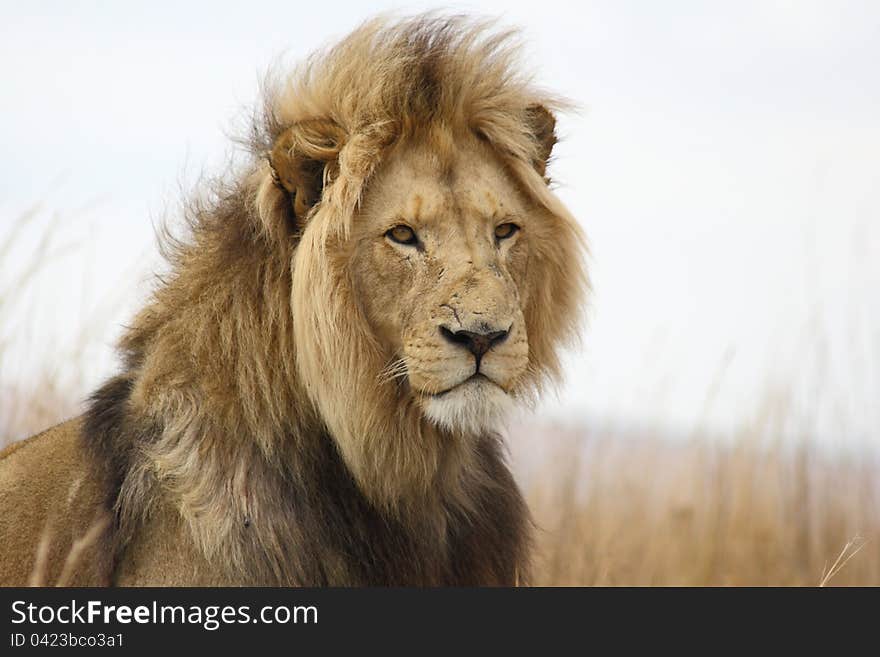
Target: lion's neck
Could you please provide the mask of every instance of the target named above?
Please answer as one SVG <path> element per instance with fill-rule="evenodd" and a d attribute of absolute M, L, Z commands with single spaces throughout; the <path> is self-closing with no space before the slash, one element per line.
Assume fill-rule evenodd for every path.
<path fill-rule="evenodd" d="M 93 403 L 90 418 L 115 418 L 109 426 L 91 425 L 93 431 L 103 431 L 104 461 L 119 460 L 119 445 L 127 445 L 116 501 L 120 522 L 120 552 L 135 548 L 144 537 L 167 531 L 155 518 L 167 517 L 156 509 L 171 510 L 204 563 L 202 571 L 216 573 L 217 581 L 270 585 L 433 584 L 511 583 L 525 572 L 526 513 L 516 488 L 499 455 L 497 442 L 489 436 L 476 447 L 482 475 L 460 484 L 473 505 L 467 509 L 441 489 L 434 495 L 410 502 L 402 512 L 392 512 L 373 503 L 360 488 L 329 435 L 313 427 L 303 433 L 287 435 L 275 452 L 268 455 L 260 446 L 213 425 L 205 426 L 172 417 L 163 426 L 130 411 L 126 396 L 133 389 L 130 378 L 122 377 L 108 384 L 107 394 Z"/>

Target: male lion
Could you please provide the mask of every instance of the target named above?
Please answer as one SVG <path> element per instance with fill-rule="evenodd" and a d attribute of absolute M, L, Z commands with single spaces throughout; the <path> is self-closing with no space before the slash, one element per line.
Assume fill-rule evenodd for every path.
<path fill-rule="evenodd" d="M 507 585 L 527 581 L 530 521 L 525 505 L 505 463 L 495 427 L 510 405 L 528 399 L 559 371 L 558 348 L 574 334 L 585 285 L 582 236 L 575 221 L 548 187 L 545 168 L 555 141 L 553 104 L 516 74 L 510 34 L 494 35 L 465 19 L 422 18 L 368 23 L 270 89 L 252 143 L 252 163 L 190 211 L 191 237 L 170 247 L 171 271 L 121 339 L 123 371 L 93 394 L 85 414 L 11 447 L 0 455 L 0 582 L 7 584 L 40 583 L 142 585 Z"/>

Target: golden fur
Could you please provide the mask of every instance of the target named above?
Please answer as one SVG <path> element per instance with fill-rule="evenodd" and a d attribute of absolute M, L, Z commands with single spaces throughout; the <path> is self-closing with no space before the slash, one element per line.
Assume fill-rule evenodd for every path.
<path fill-rule="evenodd" d="M 108 584 L 110 580 L 105 559 L 95 558 L 97 553 L 110 551 L 105 532 L 107 511 L 104 505 L 106 494 L 103 478 L 91 475 L 92 470 L 78 444 L 81 433 L 81 421 L 71 420 L 21 442 L 15 443 L 0 452 L 0 535 L 0 586 L 55 583 L 66 585 Z M 83 556 L 77 542 L 91 554 Z"/>
<path fill-rule="evenodd" d="M 190 208 L 191 237 L 169 246 L 172 269 L 121 341 L 125 372 L 96 393 L 81 429 L 83 458 L 105 490 L 116 520 L 109 533 L 113 548 L 91 555 L 118 584 L 375 584 L 512 583 L 527 576 L 528 515 L 503 459 L 493 425 L 508 400 L 526 400 L 559 371 L 558 347 L 574 335 L 584 288 L 582 237 L 575 221 L 548 187 L 545 168 L 554 140 L 553 103 L 517 73 L 512 36 L 465 20 L 422 17 L 399 22 L 371 21 L 331 49 L 315 55 L 289 77 L 267 83 L 264 117 L 252 137 L 253 164 Z M 492 329 L 505 336 L 478 361 L 448 336 Z M 403 222 L 419 234 L 418 246 L 401 245 L 386 237 L 387 230 Z M 8 458 L 0 463 L 0 489 L 11 501 L 21 480 L 6 474 Z M 503 243 L 492 234 L 502 222 L 515 222 L 519 230 Z M 69 510 L 73 515 L 96 514 L 93 504 Z"/>

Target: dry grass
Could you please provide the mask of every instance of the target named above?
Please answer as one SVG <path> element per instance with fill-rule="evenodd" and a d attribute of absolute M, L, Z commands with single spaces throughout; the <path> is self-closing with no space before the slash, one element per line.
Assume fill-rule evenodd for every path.
<path fill-rule="evenodd" d="M 23 383 L 9 372 L 8 357 L 10 349 L 11 333 L 20 332 L 26 323 L 22 320 L 23 302 L 33 295 L 36 281 L 41 271 L 65 249 L 54 244 L 54 228 L 57 218 L 52 220 L 48 226 L 41 229 L 35 225 L 42 213 L 38 205 L 11 222 L 11 229 L 0 235 L 0 329 L 0 392 L 0 449 L 8 442 L 25 437 L 39 428 L 44 428 L 58 419 L 73 415 L 78 409 L 76 398 L 79 392 L 70 390 L 70 383 L 58 385 L 64 378 L 51 371 L 28 372 L 28 383 Z M 1 265 L 14 261 L 13 255 L 22 263 L 13 271 Z M 35 244 L 28 244 L 29 232 L 39 236 Z M 69 363 L 69 369 L 76 370 L 82 363 Z"/>
<path fill-rule="evenodd" d="M 704 438 L 679 443 L 624 436 L 591 436 L 586 432 L 575 432 L 580 440 L 570 441 L 559 458 L 528 478 L 527 493 L 539 528 L 536 585 L 604 585 L 759 586 L 880 585 L 880 490 L 876 456 L 866 454 L 836 455 L 805 443 L 787 447 L 764 448 L 743 437 L 730 446 Z M 550 443 L 549 435 L 530 437 Z"/>

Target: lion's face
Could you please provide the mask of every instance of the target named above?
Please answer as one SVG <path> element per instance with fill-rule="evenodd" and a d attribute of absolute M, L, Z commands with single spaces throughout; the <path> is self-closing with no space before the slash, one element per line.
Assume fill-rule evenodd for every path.
<path fill-rule="evenodd" d="M 450 430 L 477 431 L 490 427 L 526 383 L 529 347 L 524 310 L 530 243 L 542 231 L 527 202 L 489 148 L 475 138 L 456 141 L 456 147 L 445 152 L 424 145 L 399 147 L 369 185 L 353 237 L 352 269 L 355 294 L 375 335 L 390 357 L 384 376 L 400 380 L 402 393 L 411 395 L 426 418 Z"/>

